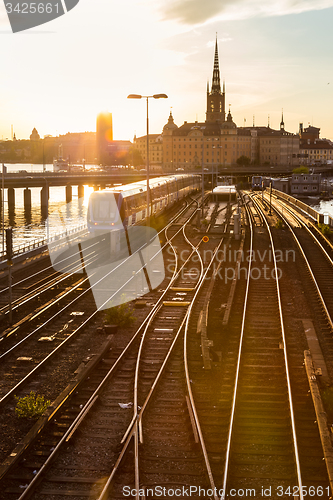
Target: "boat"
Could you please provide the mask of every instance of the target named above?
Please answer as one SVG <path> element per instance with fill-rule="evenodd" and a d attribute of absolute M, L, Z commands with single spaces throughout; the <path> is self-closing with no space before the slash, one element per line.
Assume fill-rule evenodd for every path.
<path fill-rule="evenodd" d="M 84 171 L 84 170 L 83 166 L 79 165 L 75 165 L 71 164 L 70 166 L 69 164 L 69 171 L 75 173 Z"/>
<path fill-rule="evenodd" d="M 63 159 L 63 152 L 62 143 L 58 148 L 58 158 L 53 160 L 53 171 L 55 172 L 64 171 L 68 171 L 69 169 L 69 163 L 67 160 Z"/>
<path fill-rule="evenodd" d="M 69 167 L 69 162 L 61 158 L 60 158 L 53 160 L 53 171 L 55 172 L 64 171 L 68 171 Z"/>

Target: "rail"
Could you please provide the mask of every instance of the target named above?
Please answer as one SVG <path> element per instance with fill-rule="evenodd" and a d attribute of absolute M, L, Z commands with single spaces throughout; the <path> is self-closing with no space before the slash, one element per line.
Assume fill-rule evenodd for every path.
<path fill-rule="evenodd" d="M 241 333 L 240 337 L 238 355 L 234 387 L 231 411 L 229 429 L 227 441 L 225 460 L 225 465 L 223 475 L 222 493 L 221 500 L 225 500 L 226 496 L 226 488 L 228 476 L 231 450 L 231 442 L 233 429 L 238 386 L 240 369 L 240 364 L 243 342 L 245 327 L 246 309 L 248 301 L 250 282 L 250 278 L 253 256 L 253 238 L 254 228 L 251 215 L 250 214 L 247 205 L 245 205 L 250 226 L 250 256 L 248 264 L 248 270 L 246 288 L 244 303 L 244 307 L 242 319 Z"/>
<path fill-rule="evenodd" d="M 276 287 L 280 320 L 285 366 L 285 371 L 287 383 L 289 404 L 291 425 L 292 429 L 292 437 L 295 461 L 297 476 L 297 480 L 299 488 L 299 499 L 303 500 L 304 497 L 302 485 L 302 478 L 297 439 L 296 430 L 296 426 L 292 393 L 288 358 L 287 353 L 287 348 L 285 330 L 281 299 L 280 286 L 278 276 L 277 260 L 276 258 L 275 247 L 271 230 L 267 219 L 256 201 L 253 201 L 261 213 L 265 223 L 268 232 L 274 260 L 274 265 L 276 280 Z"/>
<path fill-rule="evenodd" d="M 280 215 L 291 232 L 295 241 L 304 260 L 316 290 L 326 316 L 328 322 L 332 331 L 333 331 L 333 320 L 327 306 L 314 273 L 300 241 L 292 227 L 284 215 L 280 213 Z M 313 234 L 307 226 L 298 215 L 287 209 L 289 212 L 302 227 L 306 229 L 317 245 L 321 250 L 323 254 L 330 264 L 333 266 L 333 262 L 331 258 L 321 243 L 318 239 L 315 234 Z"/>
<path fill-rule="evenodd" d="M 84 413 L 92 402 L 95 397 L 99 395 L 102 389 L 106 384 L 130 350 L 141 333 L 143 329 L 160 306 L 167 291 L 166 289 L 161 295 L 153 308 L 134 334 L 129 342 L 103 379 L 100 383 L 97 388 L 89 399 L 63 436 L 59 441 L 41 467 L 36 473 L 33 479 L 22 493 L 18 499 L 21 500 L 28 498 L 39 481 L 51 463 L 60 448 L 70 434 L 77 426 L 79 421 Z M 188 205 L 179 212 L 170 222 L 169 220 L 167 227 L 173 224 L 177 218 L 181 216 L 188 209 Z M 127 439 L 123 449 L 125 451 L 128 443 L 131 439 L 137 427 L 133 426 L 132 430 Z M 97 309 L 88 319 L 74 331 L 77 332 L 87 324 L 87 323 L 98 311 Z M 118 466 L 121 461 L 123 454 L 121 452 L 113 471 L 116 471 Z M 182 230 L 181 227 L 172 237 L 173 240 Z M 172 280 L 169 285 L 170 287 L 173 280 Z"/>
<path fill-rule="evenodd" d="M 133 406 L 134 408 L 134 414 L 132 420 L 125 433 L 122 440 L 123 447 L 118 459 L 106 482 L 98 500 L 105 500 L 108 496 L 108 492 L 115 477 L 116 472 L 132 438 L 134 439 L 135 475 L 136 500 L 140 499 L 139 450 L 139 442 L 143 443 L 142 434 L 142 419 L 145 411 L 161 377 L 167 362 L 179 337 L 184 325 L 188 328 L 189 319 L 194 302 L 199 292 L 206 280 L 207 274 L 211 268 L 217 253 L 223 241 L 223 238 L 220 243 L 216 248 L 212 257 L 205 270 L 201 259 L 201 271 L 197 284 L 192 288 L 194 294 L 187 306 L 187 310 L 179 325 L 168 351 L 156 375 L 149 391 L 140 409 L 138 407 L 138 400 L 136 395 Z M 194 401 L 192 400 L 190 405 L 191 411 L 189 415 L 194 417 L 193 424 L 193 429 L 195 436 L 199 436 L 200 445 L 204 456 L 207 474 L 212 490 L 216 492 L 215 485 L 198 419 L 195 410 Z M 169 290 L 173 289 L 176 280 L 185 264 L 189 262 L 195 252 L 198 254 L 198 248 L 202 240 L 195 247 L 187 238 L 184 231 L 186 224 L 182 228 L 185 239 L 191 244 L 192 251 L 180 268 L 176 271 L 175 267 L 173 276 L 168 285 Z M 135 391 L 138 389 L 138 368 L 145 334 L 149 325 L 147 322 L 144 334 L 142 336 L 136 368 Z M 213 494 L 214 500 L 218 500 L 217 492 Z M 187 386 L 189 386 L 189 378 L 187 373 Z M 196 212 L 193 213 L 189 220 L 195 216 Z M 184 356 L 186 364 L 186 346 Z M 154 319 L 154 315 L 152 315 L 149 322 Z"/>

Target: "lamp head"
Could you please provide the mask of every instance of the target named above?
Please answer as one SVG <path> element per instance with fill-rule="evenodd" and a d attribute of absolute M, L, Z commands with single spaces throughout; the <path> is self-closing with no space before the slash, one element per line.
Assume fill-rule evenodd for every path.
<path fill-rule="evenodd" d="M 127 98 L 132 99 L 141 99 L 142 97 L 142 95 L 134 94 L 129 94 L 127 97 Z"/>
<path fill-rule="evenodd" d="M 164 98 L 168 98 L 169 97 L 165 94 L 157 94 L 153 95 L 153 98 L 156 99 Z"/>

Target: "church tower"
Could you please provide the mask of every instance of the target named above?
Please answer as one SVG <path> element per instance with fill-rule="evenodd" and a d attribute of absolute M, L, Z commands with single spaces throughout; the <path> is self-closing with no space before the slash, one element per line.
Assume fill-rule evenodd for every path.
<path fill-rule="evenodd" d="M 223 81 L 223 92 L 221 92 L 220 74 L 219 67 L 218 49 L 217 40 L 217 35 L 216 37 L 215 51 L 214 62 L 212 84 L 211 91 L 209 91 L 209 85 L 207 82 L 207 101 L 206 122 L 214 122 L 223 123 L 225 120 L 225 85 Z"/>
<path fill-rule="evenodd" d="M 282 118 L 280 124 L 280 129 L 281 131 L 284 130 L 285 125 L 284 125 L 283 110 L 282 108 Z"/>

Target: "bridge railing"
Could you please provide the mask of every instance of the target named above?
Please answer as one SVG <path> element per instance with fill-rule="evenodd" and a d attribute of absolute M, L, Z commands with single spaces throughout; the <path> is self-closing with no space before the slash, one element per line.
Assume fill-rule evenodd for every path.
<path fill-rule="evenodd" d="M 57 241 L 84 230 L 88 227 L 86 223 L 81 224 L 73 227 L 69 227 L 64 231 L 50 235 L 49 237 L 43 237 L 31 239 L 25 243 L 19 243 L 15 242 L 15 236 L 13 240 L 13 251 L 14 257 L 19 255 L 33 250 L 44 246 L 46 247 L 50 242 Z M 0 249 L 0 261 L 5 260 L 5 249 Z M 15 229 L 13 234 L 15 235 Z"/>
<path fill-rule="evenodd" d="M 309 215 L 318 223 L 324 223 L 324 214 L 320 213 L 305 203 L 298 199 L 290 195 L 276 189 L 272 189 L 272 193 L 278 197 L 283 199 L 296 206 Z M 327 221 L 328 225 L 333 226 L 333 219 L 329 216 L 327 216 L 329 220 Z"/>

